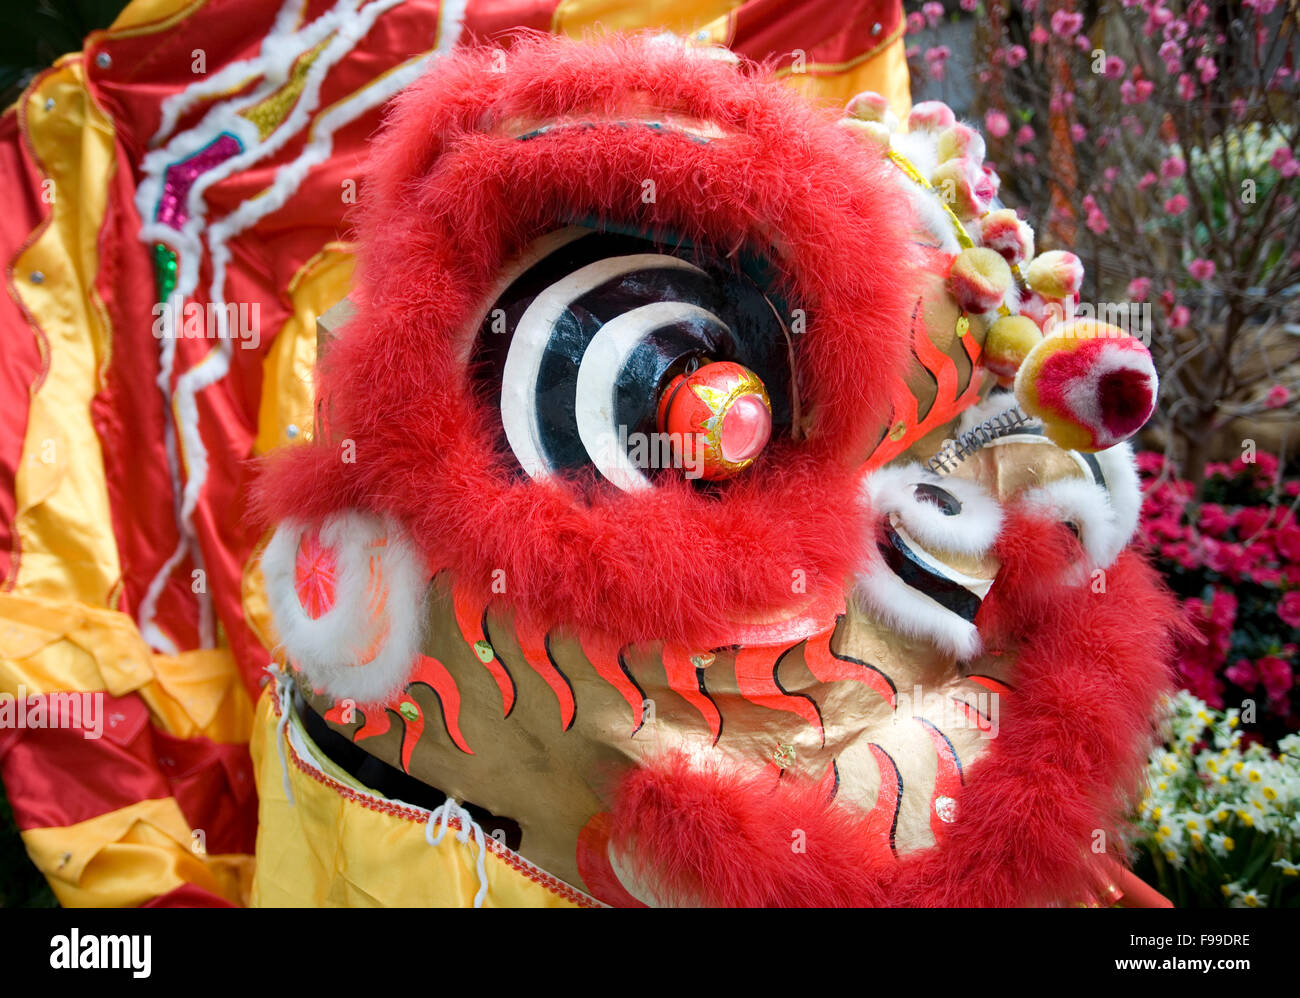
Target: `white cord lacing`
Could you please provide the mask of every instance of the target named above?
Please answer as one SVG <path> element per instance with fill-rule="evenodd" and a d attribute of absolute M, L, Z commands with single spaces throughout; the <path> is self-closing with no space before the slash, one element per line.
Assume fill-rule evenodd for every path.
<path fill-rule="evenodd" d="M 443 804 L 432 810 L 426 823 L 425 835 L 427 843 L 432 847 L 440 844 L 449 828 L 449 822 L 453 816 L 459 821 L 460 829 L 456 836 L 458 843 L 467 844 L 472 833 L 478 849 L 477 853 L 476 868 L 479 881 L 479 887 L 474 899 L 474 908 L 480 908 L 486 896 L 488 886 L 485 866 L 486 844 L 483 830 L 466 809 L 457 803 L 452 797 L 448 796 Z M 436 838 L 433 833 L 435 818 L 439 822 L 440 828 Z"/>
<path fill-rule="evenodd" d="M 276 684 L 277 697 L 280 705 L 280 714 L 276 727 L 276 742 L 282 769 L 283 790 L 291 806 L 296 806 L 294 795 L 291 787 L 285 745 L 287 738 L 287 728 L 290 716 L 293 682 L 287 670 L 282 670 L 273 662 L 266 667 Z"/>

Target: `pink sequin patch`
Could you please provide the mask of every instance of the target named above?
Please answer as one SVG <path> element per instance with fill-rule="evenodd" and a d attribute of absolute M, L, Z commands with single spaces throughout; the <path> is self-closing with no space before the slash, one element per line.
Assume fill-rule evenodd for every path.
<path fill-rule="evenodd" d="M 187 159 L 171 165 L 164 172 L 163 191 L 156 213 L 156 221 L 180 232 L 189 217 L 187 199 L 195 181 L 202 174 L 242 151 L 241 143 L 232 135 L 223 132 L 208 145 Z"/>

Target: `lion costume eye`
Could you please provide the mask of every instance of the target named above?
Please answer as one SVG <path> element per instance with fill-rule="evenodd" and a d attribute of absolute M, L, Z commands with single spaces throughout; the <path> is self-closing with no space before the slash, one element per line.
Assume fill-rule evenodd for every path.
<path fill-rule="evenodd" d="M 788 432 L 792 419 L 789 334 L 778 317 L 782 314 L 750 274 L 690 259 L 647 240 L 572 227 L 548 235 L 531 246 L 509 272 L 481 327 L 475 358 L 481 383 L 488 392 L 498 391 L 502 436 L 523 472 L 537 480 L 591 467 L 620 490 L 633 491 L 653 487 L 654 472 L 684 455 L 668 447 L 661 407 L 676 379 L 716 360 L 739 364 L 759 382 L 752 392 L 770 406 L 771 435 Z M 712 418 L 719 424 L 727 415 L 713 411 Z"/>

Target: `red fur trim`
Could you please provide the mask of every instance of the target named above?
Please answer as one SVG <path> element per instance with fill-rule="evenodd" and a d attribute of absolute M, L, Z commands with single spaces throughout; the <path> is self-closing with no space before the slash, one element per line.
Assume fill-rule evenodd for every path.
<path fill-rule="evenodd" d="M 1009 906 L 1046 904 L 1083 898 L 1097 888 L 1094 831 L 1101 828 L 1111 849 L 1131 795 L 1136 790 L 1153 736 L 1152 721 L 1158 695 L 1167 688 L 1170 638 L 1179 620 L 1175 603 L 1146 562 L 1128 551 L 1108 570 L 1104 594 L 1054 583 L 1060 565 L 1071 561 L 1073 539 L 1059 526 L 1013 516 L 1000 545 L 1004 568 L 979 620 L 987 640 L 1016 645 L 1016 694 L 1003 702 L 1000 735 L 968 771 L 957 814 L 942 845 L 907 855 L 887 867 L 872 859 L 866 816 L 843 805 L 829 806 L 815 786 L 784 781 L 776 786 L 757 769 L 717 757 L 704 765 L 673 753 L 626 776 L 612 807 L 611 842 L 627 866 L 666 899 L 729 906 Z M 791 850 L 795 829 L 805 833 L 806 853 Z"/>
<path fill-rule="evenodd" d="M 359 217 L 363 266 L 353 297 L 359 313 L 330 352 L 320 389 L 330 399 L 333 439 L 288 450 L 270 463 L 257 502 L 264 518 L 318 518 L 347 506 L 386 511 L 404 522 L 435 567 L 449 567 L 469 589 L 486 596 L 497 569 L 505 571 L 506 600 L 538 623 L 585 631 L 617 628 L 626 640 L 661 638 L 696 646 L 727 643 L 727 619 L 790 606 L 792 571 L 802 571 L 810 597 L 840 592 L 865 543 L 853 510 L 857 480 L 850 470 L 864 459 L 887 418 L 888 383 L 905 369 L 907 313 L 914 295 L 906 270 L 906 206 L 891 175 L 847 133 L 786 89 L 725 65 L 631 38 L 597 45 L 528 37 L 508 51 L 504 72 L 495 72 L 491 50 L 471 50 L 443 58 L 431 74 L 403 93 L 374 154 Z M 576 488 L 516 481 L 513 459 L 497 454 L 491 416 L 472 394 L 465 359 L 502 267 L 536 237 L 568 220 L 588 217 L 678 235 L 724 255 L 743 245 L 772 256 L 786 300 L 808 311 L 808 330 L 796 343 L 800 395 L 812 417 L 809 440 L 773 442 L 754 466 L 716 498 L 683 484 L 634 495 L 596 489 L 580 499 Z M 553 131 L 521 142 L 515 136 L 551 119 L 625 120 L 649 108 L 720 126 L 728 135 L 710 142 L 616 124 Z M 342 438 L 355 440 L 356 462 L 340 461 Z M 656 180 L 656 204 L 642 203 L 643 179 Z"/>

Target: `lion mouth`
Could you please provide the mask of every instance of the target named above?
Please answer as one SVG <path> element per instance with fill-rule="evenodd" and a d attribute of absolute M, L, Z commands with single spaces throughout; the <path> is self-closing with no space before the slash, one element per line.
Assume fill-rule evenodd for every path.
<path fill-rule="evenodd" d="M 878 543 L 878 550 L 888 569 L 912 590 L 935 603 L 938 608 L 954 614 L 973 625 L 979 609 L 993 582 L 993 578 L 979 578 L 962 573 L 939 557 L 930 553 L 909 534 L 897 514 L 891 514 L 882 525 L 883 538 Z"/>

